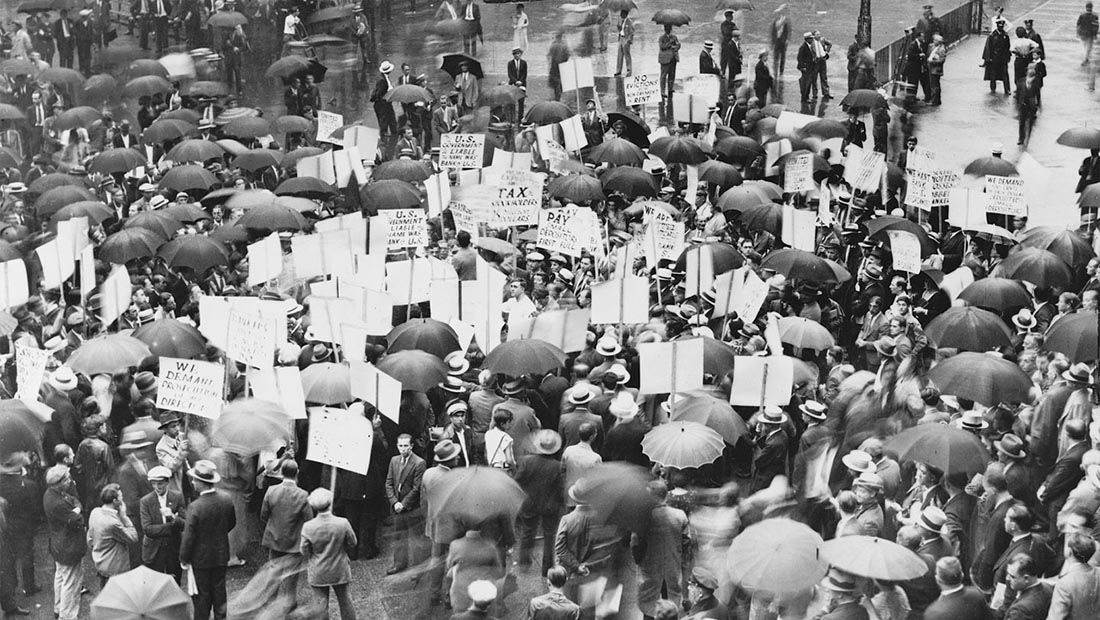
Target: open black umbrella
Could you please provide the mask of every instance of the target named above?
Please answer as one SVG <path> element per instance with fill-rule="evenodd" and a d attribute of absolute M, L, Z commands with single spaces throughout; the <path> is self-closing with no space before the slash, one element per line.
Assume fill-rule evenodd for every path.
<path fill-rule="evenodd" d="M 638 167 L 626 166 L 621 166 L 608 169 L 599 176 L 605 192 L 617 191 L 631 198 L 641 196 L 655 198 L 658 192 L 657 182 L 652 174 Z"/>
<path fill-rule="evenodd" d="M 158 249 L 157 254 L 166 261 L 169 267 L 176 268 L 183 267 L 192 268 L 198 275 L 215 266 L 228 264 L 229 254 L 225 246 L 221 243 L 211 238 L 199 235 L 186 235 L 168 242 Z"/>
<path fill-rule="evenodd" d="M 720 191 L 724 191 L 743 182 L 743 178 L 740 172 L 733 165 L 717 160 L 708 160 L 699 165 L 699 181 L 717 185 Z"/>
<path fill-rule="evenodd" d="M 736 248 L 730 244 L 718 242 L 710 242 L 691 246 L 682 251 L 675 264 L 675 268 L 680 271 L 686 271 L 688 253 L 706 251 L 711 257 L 713 273 L 717 275 L 739 268 L 744 264 L 744 258 Z"/>
<path fill-rule="evenodd" d="M 946 473 L 974 473 L 983 471 L 991 458 L 978 436 L 970 432 L 951 426 L 940 424 L 921 424 L 905 430 L 889 439 L 884 446 L 884 450 L 899 457 L 899 460 L 910 460 L 930 465 Z"/>
<path fill-rule="evenodd" d="M 1078 232 L 1055 226 L 1042 226 L 1026 230 L 1023 237 L 1020 241 L 1020 246 L 1037 248 L 1050 251 L 1070 265 L 1079 265 L 1085 263 L 1096 255 L 1090 245 Z"/>
<path fill-rule="evenodd" d="M 789 279 L 798 280 L 807 280 L 821 283 L 844 282 L 851 278 L 850 273 L 842 266 L 835 262 L 805 251 L 791 248 L 785 248 L 770 252 L 763 260 L 760 266 L 764 269 L 770 269 L 782 274 Z"/>
<path fill-rule="evenodd" d="M 199 190 L 204 191 L 209 190 L 217 182 L 217 178 L 210 172 L 201 166 L 193 164 L 172 167 L 159 182 L 159 186 L 178 192 L 187 192 Z"/>
<path fill-rule="evenodd" d="M 605 163 L 617 166 L 638 166 L 647 158 L 639 147 L 630 141 L 616 137 L 604 141 L 590 151 L 588 158 L 595 163 Z"/>
<path fill-rule="evenodd" d="M 360 198 L 363 209 L 370 213 L 375 214 L 380 210 L 414 208 L 420 206 L 420 192 L 408 182 L 394 179 L 389 180 L 373 181 L 364 186 L 360 191 Z"/>
<path fill-rule="evenodd" d="M 131 335 L 146 344 L 155 356 L 189 359 L 194 359 L 205 353 L 206 339 L 194 326 L 183 323 L 175 318 L 157 320 L 141 326 L 134 330 Z"/>
<path fill-rule="evenodd" d="M 548 189 L 551 196 L 565 199 L 576 203 L 597 202 L 605 199 L 600 181 L 592 176 L 571 174 L 553 179 L 549 184 Z"/>
<path fill-rule="evenodd" d="M 1091 149 L 1100 149 L 1100 128 L 1092 127 L 1077 127 L 1064 131 L 1057 139 L 1057 143 L 1063 145 L 1076 148 Z"/>
<path fill-rule="evenodd" d="M 467 62 L 471 74 L 480 79 L 484 77 L 484 73 L 480 62 L 477 60 L 465 54 L 459 54 L 448 54 L 443 57 L 442 64 L 440 68 L 452 76 L 452 78 L 457 77 L 461 72 L 461 65 Z"/>
<path fill-rule="evenodd" d="M 1045 350 L 1060 352 L 1066 355 L 1071 362 L 1090 362 L 1097 359 L 1098 344 L 1097 335 L 1097 321 L 1095 313 L 1076 313 L 1060 318 L 1051 325 L 1047 331 L 1043 346 Z"/>
<path fill-rule="evenodd" d="M 220 158 L 225 155 L 225 151 L 215 143 L 209 140 L 199 139 L 188 139 L 180 142 L 169 151 L 166 158 L 171 161 L 180 163 L 185 162 L 204 162 L 210 159 Z"/>
<path fill-rule="evenodd" d="M 980 403 L 991 407 L 1001 403 L 1020 403 L 1029 401 L 1032 384 L 1030 377 L 1016 364 L 998 356 L 985 353 L 963 352 L 936 364 L 928 373 L 928 378 L 941 393 L 955 396 Z"/>
<path fill-rule="evenodd" d="M 543 101 L 530 106 L 525 116 L 525 123 L 532 123 L 541 126 L 548 125 L 560 122 L 572 116 L 572 112 L 566 104 L 556 101 Z"/>
<path fill-rule="evenodd" d="M 166 119 L 154 122 L 142 132 L 142 142 L 147 145 L 152 145 L 156 143 L 179 139 L 191 134 L 197 132 L 197 126 L 178 119 Z"/>
<path fill-rule="evenodd" d="M 99 258 L 114 264 L 124 265 L 132 260 L 155 256 L 157 248 L 165 243 L 166 239 L 157 233 L 146 228 L 138 227 L 136 228 L 125 228 L 107 237 L 98 250 Z"/>
<path fill-rule="evenodd" d="M 692 165 L 697 165 L 707 160 L 705 145 L 700 141 L 693 138 L 678 136 L 667 136 L 658 139 L 652 143 L 649 150 L 650 154 L 659 158 L 667 164 L 678 163 Z"/>
<path fill-rule="evenodd" d="M 377 181 L 394 179 L 410 183 L 423 182 L 431 176 L 431 171 L 422 161 L 409 159 L 395 159 L 383 162 L 374 169 L 371 178 Z"/>
<path fill-rule="evenodd" d="M 145 157 L 134 148 L 109 148 L 94 156 L 88 167 L 89 172 L 104 174 L 124 173 L 146 164 Z"/>
<path fill-rule="evenodd" d="M 1022 280 L 1038 286 L 1054 287 L 1064 289 L 1069 287 L 1073 280 L 1073 273 L 1069 266 L 1057 255 L 1050 251 L 1032 247 L 1025 247 L 1011 253 L 1008 257 L 995 267 L 991 275 Z"/>
<path fill-rule="evenodd" d="M 486 357 L 483 364 L 483 368 L 514 377 L 518 377 L 526 374 L 541 375 L 562 367 L 566 358 L 565 353 L 555 346 L 541 340 L 532 339 L 510 340 L 497 346 Z"/>
<path fill-rule="evenodd" d="M 1012 346 L 1012 333 L 997 314 L 975 307 L 952 307 L 929 322 L 925 332 L 928 337 L 940 347 L 950 347 L 965 351 L 976 351 L 983 352 Z"/>
<path fill-rule="evenodd" d="M 968 164 L 964 170 L 964 174 L 981 177 L 989 175 L 998 176 L 1019 176 L 1019 173 L 1015 165 L 999 156 L 992 155 L 975 159 Z"/>
<path fill-rule="evenodd" d="M 643 120 L 631 111 L 618 111 L 616 112 L 611 112 L 607 114 L 607 126 L 619 133 L 619 136 L 628 140 L 643 149 L 649 148 L 650 142 L 648 137 L 649 133 Z"/>
<path fill-rule="evenodd" d="M 974 282 L 961 291 L 958 297 L 971 305 L 997 312 L 1003 312 L 1010 309 L 1017 309 L 1031 306 L 1031 298 L 1023 284 L 1019 280 L 995 277 L 986 277 Z"/>
<path fill-rule="evenodd" d="M 425 351 L 442 359 L 453 352 L 461 349 L 456 332 L 446 323 L 435 319 L 425 318 L 419 318 L 410 320 L 395 327 L 387 334 L 386 338 L 388 345 L 387 351 L 392 352 L 408 350 L 416 350 Z"/>
<path fill-rule="evenodd" d="M 855 89 L 846 94 L 841 103 L 842 107 L 867 109 L 868 110 L 881 107 L 886 107 L 887 103 L 885 99 L 881 94 L 874 90 L 868 89 Z"/>
<path fill-rule="evenodd" d="M 35 194 L 43 194 L 53 189 L 65 186 L 71 186 L 79 188 L 84 188 L 84 180 L 75 176 L 64 173 L 48 173 L 34 180 L 28 187 L 28 192 Z"/>
<path fill-rule="evenodd" d="M 685 12 L 679 9 L 662 9 L 653 14 L 652 21 L 664 25 L 683 26 L 689 24 L 691 20 L 690 16 Z"/>
<path fill-rule="evenodd" d="M 416 350 L 406 350 L 386 354 L 377 364 L 378 369 L 401 382 L 403 390 L 426 392 L 443 381 L 447 374 L 447 367 L 440 358 L 428 352 Z"/>
<path fill-rule="evenodd" d="M 714 150 L 720 160 L 735 163 L 750 163 L 757 158 L 765 155 L 765 149 L 760 143 L 746 136 L 731 136 L 720 140 L 714 145 Z"/>

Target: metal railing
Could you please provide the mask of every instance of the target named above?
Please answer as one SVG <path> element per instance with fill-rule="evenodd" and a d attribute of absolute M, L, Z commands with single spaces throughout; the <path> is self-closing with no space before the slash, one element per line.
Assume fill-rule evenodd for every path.
<path fill-rule="evenodd" d="M 941 28 L 941 33 L 946 44 L 950 46 L 964 39 L 971 34 L 980 32 L 983 0 L 969 0 L 968 2 L 940 16 Z M 904 53 L 907 42 L 906 38 L 902 36 L 875 50 L 875 66 L 876 78 L 879 83 L 885 85 L 896 79 L 895 72 L 898 68 L 898 62 Z"/>

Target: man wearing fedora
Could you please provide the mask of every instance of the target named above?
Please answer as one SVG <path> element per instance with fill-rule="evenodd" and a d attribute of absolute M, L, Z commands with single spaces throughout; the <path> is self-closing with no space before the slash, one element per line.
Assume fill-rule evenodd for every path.
<path fill-rule="evenodd" d="M 531 551 L 535 541 L 536 533 L 540 533 L 543 538 L 541 573 L 545 575 L 554 563 L 553 542 L 562 510 L 563 490 L 563 477 L 562 464 L 556 456 L 562 448 L 562 439 L 558 432 L 550 429 L 540 429 L 530 436 L 532 453 L 518 459 L 515 479 L 526 494 L 519 518 L 521 534 L 517 561 L 520 566 L 529 566 L 532 561 Z"/>
<path fill-rule="evenodd" d="M 172 490 L 180 493 L 184 492 L 183 473 L 187 467 L 186 455 L 189 448 L 189 441 L 182 433 L 182 423 L 177 413 L 169 412 L 161 416 L 159 427 L 163 434 L 156 445 L 155 451 L 158 463 L 173 473 L 170 485 Z"/>
<path fill-rule="evenodd" d="M 78 385 L 78 378 L 69 366 L 61 366 L 48 375 L 47 379 L 43 384 L 43 395 L 42 402 L 52 409 L 51 422 L 55 424 L 62 440 L 75 451 L 81 440 L 80 425 L 71 395 Z M 55 446 L 48 446 L 51 450 Z"/>
<path fill-rule="evenodd" d="M 226 578 L 227 567 L 230 558 L 229 533 L 236 525 L 236 517 L 232 499 L 225 493 L 214 488 L 221 478 L 214 463 L 208 460 L 199 460 L 187 473 L 198 495 L 188 507 L 180 546 L 179 559 L 183 570 L 191 570 L 198 592 L 194 597 L 194 620 L 207 620 L 213 612 L 214 620 L 225 620 L 227 607 Z"/>
<path fill-rule="evenodd" d="M 493 412 L 494 418 L 499 411 L 509 411 L 512 415 L 512 422 L 507 431 L 512 440 L 514 456 L 518 460 L 524 455 L 530 453 L 531 449 L 528 438 L 533 433 L 541 428 L 541 423 L 534 410 L 525 400 L 525 388 L 523 379 L 516 379 L 503 384 L 500 390 L 505 400 L 494 407 Z M 490 453 L 495 446 L 486 445 L 486 452 Z"/>
<path fill-rule="evenodd" d="M 172 472 L 165 467 L 157 465 L 148 470 L 147 478 L 153 490 L 140 498 L 138 512 L 142 530 L 144 534 L 141 546 L 141 563 L 153 570 L 172 575 L 178 581 L 182 573 L 179 558 L 180 540 L 184 525 L 184 499 L 181 493 L 168 489 Z"/>
<path fill-rule="evenodd" d="M 434 465 L 426 469 L 423 476 L 421 487 L 424 504 L 425 522 L 424 534 L 431 544 L 431 562 L 428 570 L 429 582 L 429 590 L 434 604 L 443 600 L 442 589 L 445 557 L 449 544 L 461 533 L 455 521 L 448 516 L 432 510 L 428 499 L 432 488 L 437 485 L 442 478 L 457 465 L 462 452 L 460 446 L 449 439 L 441 439 L 435 445 L 433 451 Z"/>
<path fill-rule="evenodd" d="M 719 585 L 717 577 L 709 570 L 700 566 L 695 566 L 691 571 L 687 581 L 687 601 L 690 606 L 682 620 L 732 620 L 732 616 L 726 605 L 719 601 L 715 595 Z"/>
<path fill-rule="evenodd" d="M 113 483 L 105 486 L 100 493 L 100 505 L 91 511 L 88 524 L 87 539 L 93 562 L 100 579 L 101 588 L 112 577 L 130 570 L 130 547 L 136 545 L 138 540 L 136 529 L 125 507 L 125 498 L 118 484 Z"/>
<path fill-rule="evenodd" d="M 1033 412 L 1028 434 L 1029 438 L 1028 447 L 1037 468 L 1047 470 L 1053 466 L 1059 455 L 1059 436 L 1061 428 L 1061 422 L 1071 396 L 1087 387 L 1092 382 L 1087 364 L 1076 364 L 1061 375 L 1061 380 L 1056 383 L 1041 396 Z"/>
<path fill-rule="evenodd" d="M 123 457 L 123 461 L 117 472 L 116 478 L 126 502 L 125 507 L 126 513 L 132 517 L 137 536 L 137 544 L 130 546 L 130 566 L 135 567 L 141 564 L 141 550 L 143 531 L 139 516 L 140 499 L 153 490 L 148 477 L 148 471 L 157 464 L 152 449 L 153 444 L 143 431 L 124 431 L 118 450 Z"/>
<path fill-rule="evenodd" d="M 758 450 L 753 462 L 753 473 L 751 487 L 753 492 L 767 488 L 771 483 L 773 478 L 778 475 L 787 475 L 789 438 L 783 427 L 788 421 L 787 415 L 777 406 L 767 406 L 757 418 L 756 443 Z"/>
<path fill-rule="evenodd" d="M 0 532 L 0 585 L 0 608 L 8 615 L 26 615 L 26 611 L 19 607 L 15 600 L 16 584 L 21 582 L 25 595 L 32 596 L 40 590 L 35 581 L 34 533 L 37 528 L 39 516 L 36 507 L 38 495 L 38 485 L 31 471 L 29 453 L 20 451 L 8 455 L 0 466 L 0 500 L 3 504 L 2 516 L 6 518 L 5 526 Z"/>
<path fill-rule="evenodd" d="M 853 576 L 836 569 L 832 569 L 819 584 L 825 601 L 824 615 L 815 616 L 822 620 L 868 620 L 869 614 L 862 604 L 862 595 L 858 588 Z"/>
<path fill-rule="evenodd" d="M 1027 454 L 1024 448 L 1024 442 L 1020 437 L 1012 433 L 1007 433 L 999 440 L 993 441 L 996 459 L 1005 466 L 1004 471 L 1010 493 L 1017 499 L 1032 507 L 1036 506 L 1037 502 L 1034 492 L 1030 467 L 1027 461 Z"/>

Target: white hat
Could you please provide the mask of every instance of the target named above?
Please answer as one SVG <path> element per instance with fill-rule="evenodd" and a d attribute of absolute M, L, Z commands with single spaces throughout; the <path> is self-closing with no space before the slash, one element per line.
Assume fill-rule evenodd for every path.
<path fill-rule="evenodd" d="M 388 74 L 392 72 L 394 68 L 393 64 L 389 61 L 383 61 L 379 68 L 380 73 L 384 74 Z"/>
<path fill-rule="evenodd" d="M 76 375 L 70 367 L 66 366 L 60 366 L 50 375 L 48 380 L 51 386 L 61 391 L 68 391 L 76 388 L 78 383 Z"/>
<path fill-rule="evenodd" d="M 639 411 L 639 407 L 632 394 L 626 391 L 622 391 L 617 393 L 615 397 L 609 406 L 609 412 L 617 418 L 630 418 L 636 415 Z"/>
<path fill-rule="evenodd" d="M 600 356 L 610 357 L 619 354 L 623 348 L 616 339 L 608 337 L 604 337 L 597 342 L 596 351 Z"/>

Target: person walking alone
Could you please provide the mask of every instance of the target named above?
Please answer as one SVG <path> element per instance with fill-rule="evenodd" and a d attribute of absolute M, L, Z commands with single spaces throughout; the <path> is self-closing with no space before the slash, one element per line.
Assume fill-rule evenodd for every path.
<path fill-rule="evenodd" d="M 318 617 L 328 617 L 329 595 L 328 591 L 331 586 L 336 596 L 340 610 L 340 617 L 344 620 L 356 620 L 356 613 L 348 591 L 348 585 L 351 579 L 350 555 L 356 552 L 358 543 L 353 528 L 347 520 L 333 515 L 332 510 L 333 495 L 327 488 L 317 488 L 308 495 L 308 504 L 318 515 L 304 524 L 301 529 L 300 553 L 307 562 L 307 579 L 320 607 Z"/>
<path fill-rule="evenodd" d="M 1100 18 L 1097 14 L 1093 12 L 1093 2 L 1087 2 L 1083 13 L 1079 15 L 1076 24 L 1077 35 L 1082 44 L 1083 52 L 1083 59 L 1080 66 L 1088 66 L 1093 45 L 1100 27 Z"/>
<path fill-rule="evenodd" d="M 213 611 L 215 620 L 225 620 L 227 611 L 226 576 L 230 553 L 229 533 L 236 525 L 236 517 L 232 499 L 224 492 L 214 489 L 221 478 L 214 463 L 208 460 L 199 460 L 187 473 L 199 495 L 188 507 L 181 543 L 179 558 L 182 569 L 191 572 L 198 592 L 194 597 L 194 620 L 207 620 Z"/>
<path fill-rule="evenodd" d="M 673 33 L 671 24 L 664 24 L 664 32 L 660 37 L 658 42 L 659 46 L 658 60 L 660 65 L 660 88 L 662 96 L 671 100 L 676 78 L 676 68 L 679 58 L 680 41 L 677 36 Z"/>
<path fill-rule="evenodd" d="M 622 10 L 620 13 L 620 22 L 618 30 L 618 50 L 615 77 L 622 76 L 623 65 L 625 60 L 626 71 L 626 75 L 632 75 L 632 65 L 631 48 L 633 41 L 635 29 L 633 20 L 629 18 L 629 10 Z"/>

